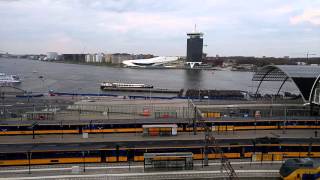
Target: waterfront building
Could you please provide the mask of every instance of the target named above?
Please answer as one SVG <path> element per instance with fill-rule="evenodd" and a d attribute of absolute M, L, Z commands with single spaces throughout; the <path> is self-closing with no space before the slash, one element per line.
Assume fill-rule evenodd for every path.
<path fill-rule="evenodd" d="M 193 68 L 196 65 L 200 65 L 202 64 L 203 56 L 203 33 L 201 32 L 197 32 L 196 28 L 195 26 L 194 32 L 188 33 L 187 34 L 188 38 L 189 37 L 187 40 L 187 54 L 186 63 L 189 67 Z"/>
<path fill-rule="evenodd" d="M 112 56 L 112 54 L 104 54 L 104 62 L 110 64 L 111 64 L 112 60 L 111 62 Z"/>
<path fill-rule="evenodd" d="M 169 57 L 161 56 L 159 57 L 150 58 L 146 59 L 142 59 L 128 60 L 121 62 L 127 67 L 154 67 L 165 66 L 166 64 L 174 62 L 178 60 L 180 58 L 176 57 Z"/>
<path fill-rule="evenodd" d="M 133 59 L 147 59 L 152 58 L 155 56 L 151 54 L 135 54 L 134 56 L 133 54 Z"/>
<path fill-rule="evenodd" d="M 84 62 L 85 62 L 85 58 L 86 54 L 62 54 L 61 57 L 62 61 L 69 61 L 77 63 Z"/>
<path fill-rule="evenodd" d="M 100 63 L 104 62 L 104 54 L 102 53 L 99 53 L 95 54 L 95 61 L 96 63 Z"/>
<path fill-rule="evenodd" d="M 207 57 L 202 61 L 206 64 L 209 64 L 213 66 L 217 66 L 222 67 L 223 63 L 223 59 L 220 59 L 222 58 L 215 56 L 217 57 Z"/>
<path fill-rule="evenodd" d="M 131 54 L 123 53 L 114 53 L 116 54 L 112 54 L 111 58 L 111 62 L 112 64 L 116 64 L 120 65 L 123 61 L 128 60 L 134 59 L 133 58 Z"/>
<path fill-rule="evenodd" d="M 226 68 L 227 67 L 231 67 L 236 65 L 236 64 L 235 60 L 230 59 L 226 59 L 228 60 L 222 62 L 222 67 Z"/>
<path fill-rule="evenodd" d="M 0 52 L 0 57 L 7 58 L 11 57 L 10 56 L 10 55 L 7 51 L 5 54 L 1 53 Z"/>
<path fill-rule="evenodd" d="M 97 53 L 93 54 L 86 54 L 85 57 L 85 62 L 88 63 L 100 63 L 105 62 L 104 59 L 105 58 L 103 53 Z"/>
<path fill-rule="evenodd" d="M 47 52 L 46 57 L 44 60 L 50 61 L 54 60 L 58 60 L 58 53 L 56 52 Z"/>
<path fill-rule="evenodd" d="M 302 62 L 298 61 L 300 62 L 296 62 L 297 65 L 307 65 L 306 62 Z"/>
<path fill-rule="evenodd" d="M 149 59 L 155 57 L 151 54 L 137 54 L 119 53 L 115 53 L 113 54 L 104 54 L 103 57 L 103 62 L 113 64 L 119 65 L 123 64 L 124 61 L 132 60 L 145 59 Z"/>
<path fill-rule="evenodd" d="M 86 54 L 85 57 L 85 61 L 86 63 L 90 63 L 93 62 L 93 58 L 92 54 Z"/>

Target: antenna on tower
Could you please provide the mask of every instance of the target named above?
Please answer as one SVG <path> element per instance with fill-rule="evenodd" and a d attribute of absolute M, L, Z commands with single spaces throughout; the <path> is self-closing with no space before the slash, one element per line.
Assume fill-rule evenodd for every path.
<path fill-rule="evenodd" d="M 194 32 L 197 32 L 197 25 L 195 23 L 194 28 Z"/>

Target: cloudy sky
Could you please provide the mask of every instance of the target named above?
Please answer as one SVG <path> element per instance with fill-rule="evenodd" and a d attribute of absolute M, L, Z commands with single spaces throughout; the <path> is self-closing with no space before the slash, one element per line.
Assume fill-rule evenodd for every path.
<path fill-rule="evenodd" d="M 205 45 L 204 51 L 210 55 L 231 56 L 235 55 L 250 56 L 298 56 L 305 57 L 307 52 L 314 53 L 320 56 L 320 0 L 0 0 L 0 51 L 7 51 L 11 53 L 44 53 L 50 51 L 56 51 L 60 53 L 77 53 L 100 52 L 113 53 L 118 52 L 141 53 L 149 53 L 157 55 L 186 55 L 186 33 L 193 30 L 195 23 L 199 30 L 205 33 L 204 40 Z"/>

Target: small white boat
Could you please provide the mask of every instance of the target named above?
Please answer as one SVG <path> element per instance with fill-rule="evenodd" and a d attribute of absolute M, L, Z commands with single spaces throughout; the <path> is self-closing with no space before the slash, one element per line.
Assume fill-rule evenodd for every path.
<path fill-rule="evenodd" d="M 21 83 L 20 78 L 16 75 L 7 75 L 4 73 L 0 73 L 0 84 L 3 84 L 10 83 L 8 84 L 13 83 Z"/>

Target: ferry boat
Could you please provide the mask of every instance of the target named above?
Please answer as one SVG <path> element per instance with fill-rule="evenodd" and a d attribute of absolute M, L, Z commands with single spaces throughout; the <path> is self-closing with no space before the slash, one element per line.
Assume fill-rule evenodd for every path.
<path fill-rule="evenodd" d="M 104 82 L 100 84 L 100 88 L 102 89 L 115 88 L 153 88 L 153 86 L 151 85 L 145 84 L 141 84 L 125 83 L 109 82 Z"/>
<path fill-rule="evenodd" d="M 10 83 L 8 84 L 13 83 L 21 83 L 20 78 L 16 75 L 7 75 L 4 73 L 0 73 L 0 84 L 5 84 Z"/>

